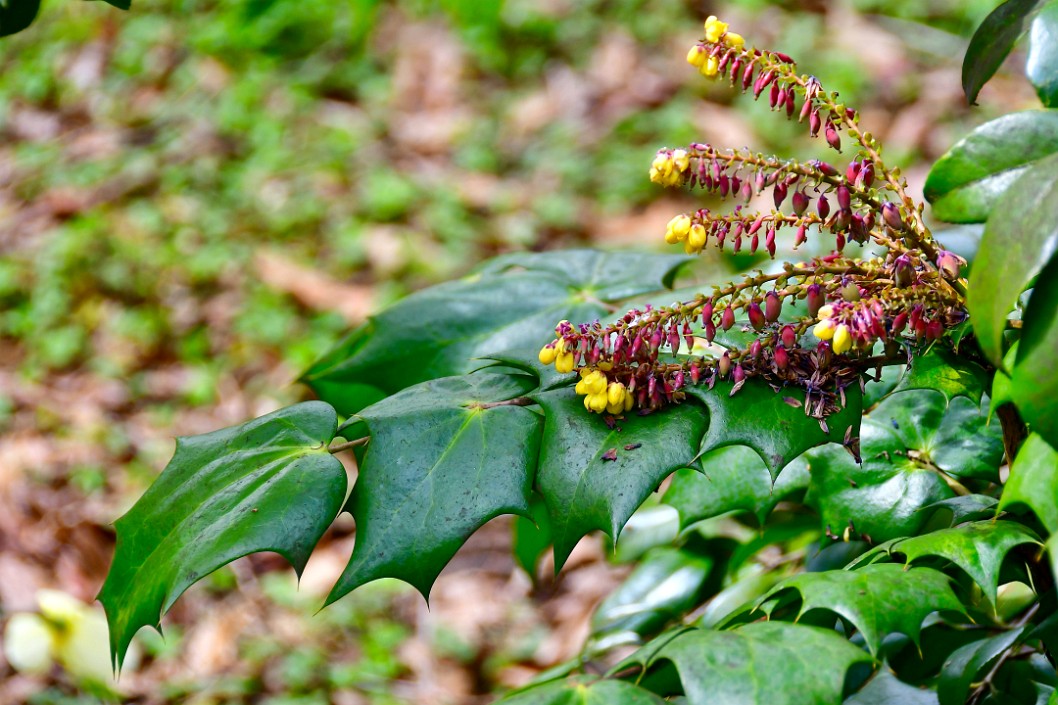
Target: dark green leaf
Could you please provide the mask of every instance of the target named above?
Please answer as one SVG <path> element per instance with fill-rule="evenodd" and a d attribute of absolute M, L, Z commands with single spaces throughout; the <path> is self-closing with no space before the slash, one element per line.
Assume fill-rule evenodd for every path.
<path fill-rule="evenodd" d="M 126 11 L 130 9 L 131 5 L 131 0 L 102 0 L 112 6 Z"/>
<path fill-rule="evenodd" d="M 1023 544 L 1040 544 L 1039 538 L 1031 531 L 1019 523 L 1011 521 L 979 521 L 894 541 L 875 550 L 906 555 L 908 565 L 925 556 L 939 557 L 950 561 L 969 575 L 980 587 L 991 604 L 995 605 L 1000 570 L 1003 560 L 1012 549 Z"/>
<path fill-rule="evenodd" d="M 687 395 L 698 399 L 709 409 L 710 422 L 707 433 L 702 440 L 700 453 L 704 454 L 721 447 L 743 445 L 752 448 L 765 463 L 773 478 L 791 461 L 808 449 L 830 442 L 843 442 L 847 431 L 852 438 L 858 435 L 863 396 L 857 386 L 846 389 L 846 407 L 825 419 L 830 431 L 825 431 L 818 420 L 806 415 L 804 410 L 805 394 L 801 390 L 789 388 L 776 392 L 763 382 L 749 380 L 733 398 L 730 393 L 734 383 L 718 382 L 712 390 L 704 385 L 686 387 Z"/>
<path fill-rule="evenodd" d="M 1042 103 L 1049 107 L 1058 107 L 1058 2 L 1051 1 L 1043 4 L 1031 25 L 1029 37 L 1029 48 L 1026 66 L 1026 75 L 1033 84 Z"/>
<path fill-rule="evenodd" d="M 1054 367 L 1058 345 L 1058 256 L 1055 256 L 1040 275 L 1025 312 L 1015 365 L 1010 372 L 1011 380 L 1010 392 L 1021 416 L 1030 429 L 1058 448 L 1058 376 Z M 1058 241 L 1058 222 L 1048 225 Z M 1045 209 L 1053 211 L 1058 218 L 1058 204 L 1051 204 Z M 1055 176 L 1058 185 L 1058 163 L 1056 163 Z M 1058 198 L 1058 188 L 1054 192 Z"/>
<path fill-rule="evenodd" d="M 497 705 L 501 704 L 512 705 L 663 705 L 665 701 L 649 691 L 627 682 L 618 680 L 603 680 L 590 676 L 577 676 L 567 680 L 554 681 L 522 689 L 497 701 Z"/>
<path fill-rule="evenodd" d="M 809 479 L 806 464 L 796 461 L 790 464 L 780 473 L 773 486 L 771 474 L 757 453 L 746 446 L 730 446 L 710 451 L 700 461 L 703 471 L 683 469 L 676 472 L 663 500 L 679 512 L 681 526 L 685 528 L 693 523 L 731 511 L 740 510 L 753 513 L 761 524 L 775 505 L 785 497 L 807 488 Z"/>
<path fill-rule="evenodd" d="M 1001 197 L 1026 170 L 1039 160 L 1058 151 L 1058 110 L 1031 110 L 1009 114 L 982 125 L 957 143 L 932 166 L 924 188 L 926 197 L 932 204 L 934 216 L 941 220 L 958 223 L 978 223 L 986 221 Z M 983 243 L 978 246 L 976 258 L 988 263 Z M 1001 208 L 996 211 L 1005 216 L 1010 213 Z"/>
<path fill-rule="evenodd" d="M 791 589 L 800 593 L 802 600 L 798 618 L 812 610 L 828 610 L 846 619 L 859 631 L 872 654 L 877 655 L 883 638 L 888 634 L 898 632 L 905 634 L 917 644 L 923 620 L 934 611 L 949 611 L 963 613 L 964 609 L 952 590 L 949 577 L 938 571 L 928 568 L 905 569 L 897 564 L 871 564 L 854 571 L 836 570 L 795 575 L 779 584 L 762 598 L 761 603 Z"/>
<path fill-rule="evenodd" d="M 554 534 L 556 571 L 560 568 L 580 538 L 591 530 L 600 529 L 616 540 L 625 522 L 662 480 L 678 468 L 687 466 L 693 459 L 707 424 L 707 413 L 692 400 L 647 416 L 629 416 L 610 429 L 599 415 L 586 412 L 581 397 L 568 388 L 533 395 L 544 410 L 546 421 L 536 485 L 547 503 Z M 611 450 L 616 450 L 616 460 L 608 461 L 602 456 Z M 626 451 L 625 446 L 638 446 Z"/>
<path fill-rule="evenodd" d="M 1058 155 L 1051 155 L 1018 178 L 1014 187 L 1001 199 L 994 216 L 989 218 L 979 254 L 980 261 L 988 264 L 972 269 L 969 282 L 968 306 L 979 343 L 987 358 L 998 366 L 1003 356 L 1002 342 L 1008 316 L 1022 292 L 1044 268 L 1058 250 Z"/>
<path fill-rule="evenodd" d="M 979 405 L 988 381 L 988 373 L 980 366 L 963 358 L 940 346 L 935 346 L 926 353 L 914 356 L 894 390 L 896 392 L 928 389 L 942 393 L 946 404 L 957 397 L 964 396 Z"/>
<path fill-rule="evenodd" d="M 1053 534 L 1058 534 L 1058 451 L 1037 434 L 1030 434 L 1018 452 L 1011 466 L 1008 479 L 1004 487 L 998 507 L 1000 511 L 1008 511 L 1020 505 L 1032 510 L 1046 529 Z"/>
<path fill-rule="evenodd" d="M 0 37 L 11 35 L 21 31 L 29 26 L 34 20 L 39 10 L 40 0 L 5 0 L 0 6 Z"/>
<path fill-rule="evenodd" d="M 512 531 L 513 551 L 515 559 L 535 583 L 537 579 L 539 561 L 553 543 L 550 521 L 547 512 L 546 504 L 540 496 L 534 492 L 531 497 L 530 506 L 530 517 L 520 516 L 515 517 Z"/>
<path fill-rule="evenodd" d="M 962 495 L 937 502 L 924 507 L 923 511 L 934 509 L 944 509 L 950 511 L 952 515 L 950 523 L 951 526 L 965 522 L 994 517 L 997 512 L 998 500 L 993 497 L 976 493 L 967 495 Z"/>
<path fill-rule="evenodd" d="M 674 663 L 689 705 L 829 705 L 840 702 L 847 671 L 855 664 L 871 662 L 869 655 L 830 630 L 782 622 L 756 622 L 732 631 L 689 629 L 672 636 L 664 635 L 665 642 L 659 649 L 649 644 L 632 657 L 648 670 L 665 662 Z"/>
<path fill-rule="evenodd" d="M 883 668 L 875 676 L 863 689 L 844 701 L 844 705 L 938 705 L 937 695 L 935 691 L 916 687 L 901 681 L 888 669 Z"/>
<path fill-rule="evenodd" d="M 981 89 L 996 72 L 1025 30 L 1030 17 L 1042 0 L 1007 0 L 989 14 L 976 31 L 971 40 L 964 57 L 962 69 L 962 87 L 969 103 L 974 105 Z"/>
<path fill-rule="evenodd" d="M 533 411 L 518 405 L 487 406 L 518 397 L 536 385 L 529 377 L 480 373 L 463 377 L 442 378 L 411 387 L 360 412 L 350 423 L 362 420 L 370 431 L 370 440 L 347 506 L 356 520 L 357 532 L 352 558 L 328 598 L 328 605 L 362 584 L 383 577 L 396 577 L 415 586 L 426 598 L 437 575 L 468 537 L 488 520 L 505 513 L 528 516 L 532 474 L 539 449 L 540 416 Z"/>
<path fill-rule="evenodd" d="M 161 475 L 125 516 L 116 521 L 117 545 L 114 561 L 98 599 L 104 604 L 110 626 L 112 654 L 119 665 L 135 632 L 142 626 L 158 626 L 160 617 L 191 584 L 235 559 L 258 551 L 273 551 L 283 556 L 300 574 L 313 548 L 339 511 L 346 489 L 346 475 L 341 463 L 326 450 L 335 435 L 338 421 L 334 409 L 321 402 L 309 402 L 289 407 L 241 425 L 206 434 L 178 439 L 175 454 Z"/>
<path fill-rule="evenodd" d="M 970 643 L 956 650 L 944 663 L 938 683 L 938 693 L 940 705 L 964 705 L 970 692 L 970 687 L 1001 654 L 1015 645 L 1028 627 L 1026 626 L 999 634 L 993 637 Z"/>
<path fill-rule="evenodd" d="M 657 632 L 668 622 L 678 617 L 695 606 L 713 563 L 711 559 L 686 550 L 674 548 L 663 548 L 652 551 L 637 566 L 628 578 L 602 601 L 591 619 L 594 639 L 620 632 L 630 632 L 637 637 Z"/>
<path fill-rule="evenodd" d="M 554 337 L 554 326 L 564 318 L 576 323 L 612 315 L 608 303 L 669 286 L 676 268 L 688 258 L 679 256 L 573 250 L 556 253 L 507 255 L 488 262 L 472 276 L 419 291 L 369 319 L 304 374 L 302 380 L 343 413 L 353 413 L 384 395 L 426 380 L 464 373 L 483 366 L 480 358 L 520 348 L 534 353 Z"/>

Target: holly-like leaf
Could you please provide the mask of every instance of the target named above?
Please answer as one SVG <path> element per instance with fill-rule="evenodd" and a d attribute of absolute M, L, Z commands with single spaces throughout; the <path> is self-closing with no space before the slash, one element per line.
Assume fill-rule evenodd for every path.
<path fill-rule="evenodd" d="M 1010 190 L 1013 183 L 1036 162 L 1058 151 L 1058 110 L 1030 110 L 1009 114 L 982 125 L 958 142 L 932 166 L 924 188 L 926 198 L 931 202 L 934 216 L 941 220 L 957 223 L 978 223 L 986 221 L 1001 197 Z M 976 260 L 987 262 L 980 244 Z M 997 213 L 1008 215 L 1002 208 Z"/>
<path fill-rule="evenodd" d="M 328 598 L 328 605 L 362 584 L 383 577 L 395 577 L 411 584 L 426 598 L 437 575 L 470 535 L 489 520 L 502 514 L 530 515 L 529 500 L 535 460 L 539 452 L 540 416 L 520 402 L 521 395 L 536 386 L 532 378 L 483 372 L 467 376 L 444 378 L 417 385 L 364 409 L 346 424 L 364 422 L 371 436 L 347 507 L 356 521 L 357 534 L 352 558 Z M 515 404 L 502 404 L 513 399 L 520 400 Z"/>
<path fill-rule="evenodd" d="M 132 508 L 116 522 L 117 544 L 114 561 L 98 598 L 104 605 L 110 626 L 112 656 L 119 667 L 134 633 L 142 626 L 160 627 L 160 617 L 191 584 L 235 559 L 254 552 L 273 551 L 284 557 L 300 575 L 312 550 L 339 511 L 346 492 L 346 476 L 342 464 L 326 450 L 338 427 L 335 410 L 322 402 L 308 402 L 280 410 L 247 423 L 206 434 L 178 439 L 174 456 L 160 476 Z"/>
<path fill-rule="evenodd" d="M 936 391 L 943 395 L 946 404 L 961 395 L 979 405 L 988 382 L 988 372 L 980 366 L 963 358 L 940 346 L 935 346 L 926 353 L 914 356 L 893 391 L 898 392 L 929 389 Z"/>
<path fill-rule="evenodd" d="M 1014 185 L 1001 199 L 988 221 L 978 257 L 986 266 L 976 266 L 971 270 L 967 303 L 980 347 L 988 359 L 999 367 L 1003 355 L 1002 342 L 1008 316 L 1022 292 L 1044 268 L 1058 250 L 1058 154 L 1051 154 L 1019 177 Z M 1058 114 L 1053 119 L 1058 126 Z"/>
<path fill-rule="evenodd" d="M 554 326 L 564 318 L 576 323 L 612 315 L 607 303 L 668 287 L 678 267 L 687 257 L 638 253 L 604 253 L 586 249 L 553 253 L 508 255 L 485 263 L 477 272 L 461 280 L 438 285 L 413 294 L 371 318 L 304 373 L 302 380 L 343 413 L 351 414 L 384 396 L 429 379 L 465 373 L 482 366 L 480 358 L 520 348 L 534 352 L 554 337 Z"/>
<path fill-rule="evenodd" d="M 1030 625 L 1026 625 L 1000 634 L 993 637 L 976 641 L 959 648 L 949 656 L 942 668 L 937 687 L 938 696 L 940 705 L 965 705 L 971 686 L 1003 653 L 1017 644 Z"/>
<path fill-rule="evenodd" d="M 512 532 L 512 550 L 516 561 L 535 583 L 537 579 L 537 570 L 540 560 L 551 546 L 553 542 L 550 523 L 545 502 L 537 493 L 533 493 L 530 502 L 530 517 L 516 515 Z"/>
<path fill-rule="evenodd" d="M 951 512 L 952 516 L 950 523 L 951 527 L 964 522 L 995 517 L 998 502 L 996 498 L 985 495 L 973 493 L 974 494 L 962 495 L 933 503 L 923 508 L 924 512 L 931 510 L 943 509 Z"/>
<path fill-rule="evenodd" d="M 883 563 L 866 565 L 858 570 L 836 570 L 798 574 L 785 580 L 762 597 L 758 604 L 773 598 L 781 598 L 784 591 L 795 590 L 801 595 L 801 603 L 798 618 L 813 610 L 828 610 L 847 620 L 859 631 L 872 654 L 877 655 L 886 634 L 897 632 L 907 635 L 917 645 L 923 620 L 932 612 L 945 611 L 964 613 L 964 609 L 952 589 L 949 576 L 930 568 L 914 568 L 906 571 L 903 566 Z"/>
<path fill-rule="evenodd" d="M 533 395 L 545 413 L 544 433 L 536 486 L 547 503 L 553 531 L 556 571 L 560 568 L 580 538 L 595 528 L 604 531 L 615 541 L 628 518 L 670 473 L 692 462 L 707 424 L 707 414 L 697 403 L 691 400 L 646 416 L 631 415 L 619 421 L 611 430 L 599 415 L 586 412 L 581 397 L 568 388 Z"/>
<path fill-rule="evenodd" d="M 649 643 L 629 659 L 649 670 L 668 661 L 675 666 L 689 705 L 713 705 L 731 703 L 742 705 L 829 705 L 840 702 L 847 671 L 855 664 L 871 662 L 869 655 L 831 630 L 782 622 L 756 622 L 731 631 L 691 629 L 659 637 L 660 647 Z"/>
<path fill-rule="evenodd" d="M 886 399 L 869 416 L 876 423 L 889 426 L 916 460 L 958 478 L 970 478 L 999 481 L 999 470 L 1003 456 L 1002 433 L 999 424 L 988 425 L 987 409 L 965 397 L 957 397 L 946 405 L 942 394 L 923 390 L 896 394 Z"/>
<path fill-rule="evenodd" d="M 1030 530 L 1019 523 L 1010 521 L 978 521 L 894 541 L 878 547 L 876 551 L 905 555 L 908 565 L 925 556 L 939 557 L 949 561 L 964 571 L 979 585 L 990 604 L 995 605 L 1001 565 L 1007 554 L 1015 547 L 1026 544 L 1042 545 L 1038 537 Z"/>
<path fill-rule="evenodd" d="M 844 701 L 844 705 L 938 705 L 938 701 L 936 691 L 917 687 L 899 680 L 889 669 L 883 668 L 858 692 Z"/>
<path fill-rule="evenodd" d="M 851 525 L 854 535 L 867 534 L 874 542 L 914 534 L 929 517 L 920 508 L 955 495 L 940 474 L 928 464 L 908 454 L 908 449 L 890 424 L 877 422 L 872 416 L 863 418 L 860 435 L 862 464 L 858 464 L 842 447 L 831 445 L 809 451 L 806 455 L 811 474 L 811 482 L 805 502 L 818 510 L 822 525 L 839 534 Z"/>
<path fill-rule="evenodd" d="M 662 548 L 650 552 L 624 581 L 599 604 L 592 618 L 592 631 L 595 639 L 624 632 L 636 637 L 656 632 L 667 623 L 695 606 L 713 565 L 712 559 L 684 549 Z"/>
<path fill-rule="evenodd" d="M 34 21 L 39 10 L 40 0 L 7 0 L 0 4 L 0 37 L 11 35 L 21 31 L 26 28 Z"/>
<path fill-rule="evenodd" d="M 1058 349 L 1058 256 L 1054 256 L 1052 260 L 1039 276 L 1025 312 L 1015 365 L 1010 372 L 1011 381 L 1010 392 L 1021 416 L 1032 430 L 1058 448 L 1058 377 L 1054 369 L 1055 353 Z M 1058 198 L 1058 161 L 1055 167 L 1055 193 Z M 1049 225 L 1058 241 L 1058 224 L 1053 223 Z M 1058 207 L 1047 206 L 1046 210 L 1052 210 L 1058 217 Z"/>
<path fill-rule="evenodd" d="M 1058 4 L 1052 0 L 1044 3 L 1032 22 L 1029 33 L 1029 47 L 1025 73 L 1034 86 L 1041 101 L 1046 107 L 1058 107 Z"/>
<path fill-rule="evenodd" d="M 1033 511 L 1047 530 L 1053 534 L 1058 534 L 1058 451 L 1037 434 L 1030 434 L 1018 452 L 1011 466 L 1008 479 L 1004 486 L 998 507 L 999 511 L 1009 511 L 1019 506 L 1024 506 Z"/>
<path fill-rule="evenodd" d="M 1014 45 L 1024 32 L 1033 13 L 1043 0 L 1006 0 L 988 15 L 975 32 L 965 54 L 962 67 L 962 81 L 963 89 L 969 103 L 974 105 L 981 89 L 996 72 L 1012 49 Z"/>
<path fill-rule="evenodd" d="M 698 399 L 709 409 L 710 423 L 700 449 L 702 455 L 719 448 L 740 444 L 751 448 L 762 458 L 773 478 L 791 461 L 808 449 L 831 442 L 842 442 L 847 434 L 853 438 L 858 436 L 862 405 L 862 394 L 856 385 L 845 390 L 846 406 L 825 420 L 829 430 L 824 430 L 819 421 L 805 414 L 805 394 L 801 390 L 789 388 L 776 392 L 765 383 L 751 379 L 732 397 L 733 382 L 718 382 L 712 390 L 704 385 L 686 387 L 687 396 Z"/>
<path fill-rule="evenodd" d="M 604 679 L 583 675 L 564 680 L 549 682 L 524 688 L 497 701 L 497 705 L 662 705 L 666 702 L 653 693 L 628 682 L 617 680 Z"/>
<path fill-rule="evenodd" d="M 663 500 L 679 512 L 681 526 L 685 528 L 698 521 L 736 510 L 753 513 L 761 524 L 778 502 L 790 495 L 807 488 L 809 479 L 806 464 L 795 461 L 784 468 L 774 483 L 767 467 L 756 452 L 746 446 L 729 446 L 711 451 L 699 460 L 703 471 L 684 469 L 677 470 Z"/>

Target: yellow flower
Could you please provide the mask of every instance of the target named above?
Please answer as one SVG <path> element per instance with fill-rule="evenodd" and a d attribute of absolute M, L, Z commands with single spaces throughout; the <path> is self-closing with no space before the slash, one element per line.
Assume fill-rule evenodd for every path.
<path fill-rule="evenodd" d="M 843 324 L 839 324 L 834 331 L 833 336 L 832 347 L 834 354 L 841 354 L 847 352 L 852 347 L 852 340 L 847 326 Z"/>
<path fill-rule="evenodd" d="M 691 229 L 692 225 L 691 218 L 685 214 L 681 214 L 671 219 L 667 225 L 666 236 L 666 241 L 672 243 L 686 240 Z"/>
<path fill-rule="evenodd" d="M 606 391 L 608 403 L 612 405 L 623 405 L 626 392 L 625 386 L 621 383 L 616 381 L 610 383 L 607 388 Z"/>
<path fill-rule="evenodd" d="M 719 60 L 715 57 L 709 56 L 699 69 L 699 72 L 706 77 L 712 77 L 717 75 L 719 70 Z"/>
<path fill-rule="evenodd" d="M 691 227 L 687 236 L 687 240 L 686 245 L 689 250 L 688 254 L 700 252 L 706 244 L 707 239 L 707 235 L 705 227 L 699 223 L 695 223 Z"/>
<path fill-rule="evenodd" d="M 829 319 L 833 314 L 833 305 L 825 305 L 820 307 L 817 313 L 817 318 L 821 321 L 825 319 Z"/>
<path fill-rule="evenodd" d="M 705 62 L 707 57 L 707 53 L 704 47 L 699 44 L 695 44 L 689 51 L 687 55 L 687 62 L 696 68 L 700 68 Z"/>
<path fill-rule="evenodd" d="M 835 324 L 829 319 L 822 319 L 813 329 L 813 334 L 821 340 L 829 340 L 834 336 L 835 330 Z"/>
<path fill-rule="evenodd" d="M 732 32 L 727 32 L 724 38 L 726 44 L 735 48 L 740 48 L 744 46 L 745 42 L 744 38 L 739 34 Z"/>
<path fill-rule="evenodd" d="M 682 172 L 688 169 L 690 162 L 690 158 L 688 152 L 682 149 L 675 149 L 672 154 L 672 162 L 675 168 Z"/>
<path fill-rule="evenodd" d="M 607 386 L 607 380 L 604 374 L 597 370 L 593 370 L 584 376 L 577 384 L 575 388 L 576 393 L 590 396 L 606 392 Z"/>
<path fill-rule="evenodd" d="M 605 392 L 593 394 L 586 397 L 585 405 L 592 411 L 599 413 L 601 413 L 606 409 L 607 403 L 607 396 Z"/>
<path fill-rule="evenodd" d="M 704 27 L 706 40 L 713 43 L 718 42 L 720 38 L 728 29 L 729 24 L 719 20 L 715 15 L 711 15 L 705 20 Z"/>
<path fill-rule="evenodd" d="M 574 357 L 572 352 L 563 352 L 556 355 L 555 368 L 558 373 L 565 374 L 573 371 L 574 367 Z"/>
<path fill-rule="evenodd" d="M 546 365 L 551 365 L 555 361 L 557 354 L 554 343 L 552 343 L 543 347 L 540 351 L 538 357 L 541 364 Z"/>

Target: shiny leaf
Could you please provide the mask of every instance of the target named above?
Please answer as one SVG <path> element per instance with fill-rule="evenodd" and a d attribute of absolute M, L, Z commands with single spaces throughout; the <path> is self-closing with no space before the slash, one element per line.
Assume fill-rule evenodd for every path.
<path fill-rule="evenodd" d="M 1058 107 L 1058 2 L 1051 1 L 1043 4 L 1032 22 L 1029 33 L 1029 47 L 1025 73 L 1034 86 L 1042 103 L 1049 107 Z"/>
<path fill-rule="evenodd" d="M 364 422 L 371 436 L 347 508 L 356 520 L 357 532 L 352 558 L 328 598 L 329 604 L 362 584 L 384 577 L 395 577 L 411 584 L 426 597 L 437 575 L 470 535 L 489 520 L 502 514 L 529 515 L 529 499 L 536 456 L 539 452 L 540 415 L 520 405 L 493 405 L 519 396 L 536 386 L 531 377 L 487 373 L 445 378 L 416 385 L 363 410 L 346 425 Z"/>
<path fill-rule="evenodd" d="M 981 366 L 967 360 L 940 346 L 935 346 L 924 354 L 914 356 L 895 388 L 896 392 L 927 389 L 936 391 L 943 395 L 946 404 L 957 397 L 964 396 L 979 405 L 988 381 L 988 372 Z"/>
<path fill-rule="evenodd" d="M 974 493 L 967 495 L 962 495 L 933 503 L 924 507 L 923 511 L 934 509 L 943 509 L 951 512 L 952 516 L 950 523 L 953 526 L 963 522 L 995 517 L 998 500 L 993 497 Z"/>
<path fill-rule="evenodd" d="M 603 680 L 590 676 L 578 676 L 565 680 L 549 682 L 521 689 L 497 701 L 497 705 L 662 705 L 665 701 L 649 691 L 627 682 L 618 680 Z"/>
<path fill-rule="evenodd" d="M 1008 479 L 1004 486 L 998 509 L 1002 511 L 1009 511 L 1020 506 L 1024 506 L 1033 511 L 1047 530 L 1053 534 L 1058 534 L 1058 451 L 1037 434 L 1030 434 L 1019 450 L 1011 466 Z"/>
<path fill-rule="evenodd" d="M 940 705 L 965 705 L 970 691 L 971 685 L 1006 651 L 1015 645 L 1028 628 L 1027 626 L 1002 633 L 993 637 L 970 643 L 958 649 L 944 662 L 937 687 Z"/>
<path fill-rule="evenodd" d="M 1058 342 L 1058 257 L 1057 255 L 1040 275 L 1025 312 L 1015 365 L 1010 372 L 1011 380 L 1010 392 L 1021 416 L 1032 431 L 1040 435 L 1053 446 L 1058 447 L 1058 377 L 1054 366 Z M 1058 222 L 1049 226 L 1058 238 Z M 1058 206 L 1048 205 L 1047 210 L 1052 210 L 1058 218 Z M 1058 186 L 1058 162 L 1054 172 Z M 1054 192 L 1058 198 L 1058 187 Z"/>
<path fill-rule="evenodd" d="M 982 125 L 958 142 L 932 166 L 924 188 L 926 198 L 931 202 L 934 216 L 941 220 L 958 223 L 978 223 L 986 221 L 1001 197 L 1010 190 L 1013 183 L 1036 162 L 1058 151 L 1058 110 L 1030 110 L 1009 114 Z M 981 243 L 974 258 L 987 262 L 987 249 Z M 1009 211 L 998 209 L 998 213 L 1009 215 Z"/>
<path fill-rule="evenodd" d="M 882 668 L 860 691 L 844 701 L 844 705 L 938 705 L 937 695 L 935 691 L 918 687 L 902 682 L 890 670 Z"/>
<path fill-rule="evenodd" d="M 768 592 L 761 601 L 776 597 L 789 590 L 794 590 L 801 595 L 801 603 L 798 618 L 812 610 L 828 610 L 847 620 L 859 631 L 872 654 L 877 655 L 884 637 L 893 632 L 904 633 L 917 644 L 923 620 L 934 611 L 964 612 L 962 605 L 952 590 L 949 577 L 938 571 L 928 568 L 905 570 L 903 566 L 892 564 L 871 564 L 854 571 L 836 570 L 799 574 L 785 580 Z"/>
<path fill-rule="evenodd" d="M 116 522 L 117 546 L 114 561 L 98 598 L 104 605 L 110 626 L 112 655 L 119 667 L 134 633 L 142 626 L 159 626 L 160 617 L 191 584 L 235 559 L 254 552 L 272 551 L 282 555 L 300 574 L 317 542 L 339 511 L 347 487 L 343 465 L 326 450 L 338 427 L 334 409 L 321 402 L 309 402 L 289 407 L 243 424 L 202 435 L 178 438 L 174 456 L 161 475 L 129 511 Z"/>
<path fill-rule="evenodd" d="M 1034 10 L 1041 4 L 1041 0 L 1006 0 L 988 15 L 973 35 L 963 60 L 962 71 L 962 86 L 968 102 L 974 105 L 981 89 L 999 68 L 1017 41 L 1024 32 Z"/>
<path fill-rule="evenodd" d="M 1058 250 L 1058 155 L 1051 155 L 1019 177 L 1014 187 L 1004 196 L 987 224 L 978 257 L 988 265 L 975 267 L 971 273 L 969 283 L 968 306 L 979 343 L 987 358 L 998 366 L 1003 356 L 1002 342 L 1008 316 L 1022 292 L 1044 268 Z"/>

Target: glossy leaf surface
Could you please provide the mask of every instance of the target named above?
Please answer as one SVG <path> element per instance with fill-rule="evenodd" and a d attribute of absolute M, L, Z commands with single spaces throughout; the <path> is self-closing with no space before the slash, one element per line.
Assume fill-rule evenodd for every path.
<path fill-rule="evenodd" d="M 1058 533 L 1058 451 L 1037 434 L 1030 434 L 1020 449 L 1013 463 L 999 503 L 999 510 L 1008 511 L 1020 506 L 1025 506 L 1034 512 L 1046 529 L 1052 533 Z"/>
<path fill-rule="evenodd" d="M 111 650 L 119 666 L 134 633 L 142 626 L 158 626 L 160 617 L 190 585 L 233 560 L 253 552 L 272 551 L 282 555 L 300 574 L 317 542 L 338 513 L 346 492 L 346 475 L 342 464 L 326 450 L 337 430 L 337 416 L 333 408 L 319 401 L 294 405 L 247 423 L 206 434 L 178 439 L 175 454 L 165 470 L 128 513 L 116 521 L 117 547 L 114 561 L 98 598 L 104 605 L 110 626 Z"/>
<path fill-rule="evenodd" d="M 962 73 L 962 86 L 968 102 L 974 104 L 981 89 L 999 68 L 1017 41 L 1024 32 L 1033 11 L 1040 5 L 1042 0 L 1006 0 L 990 13 L 974 33 L 963 60 Z"/>
<path fill-rule="evenodd" d="M 940 705 L 964 705 L 970 692 L 971 686 L 986 669 L 1007 650 L 1015 645 L 1027 628 L 1021 627 L 987 639 L 973 642 L 957 649 L 944 663 L 937 687 Z"/>
<path fill-rule="evenodd" d="M 1025 71 L 1026 75 L 1032 83 L 1042 103 L 1049 107 L 1058 107 L 1058 2 L 1051 1 L 1043 4 L 1030 26 L 1028 54 Z"/>
<path fill-rule="evenodd" d="M 427 597 L 434 580 L 465 540 L 487 521 L 502 514 L 529 514 L 529 501 L 535 460 L 539 452 L 540 415 L 520 405 L 483 406 L 516 398 L 536 386 L 533 378 L 484 372 L 462 377 L 442 378 L 411 387 L 364 410 L 350 422 L 364 421 L 371 435 L 347 508 L 356 520 L 357 532 L 352 558 L 328 598 L 329 604 L 364 583 L 383 577 L 395 577 L 410 583 Z"/>
<path fill-rule="evenodd" d="M 1055 361 L 1058 356 L 1058 256 L 1053 256 L 1051 263 L 1041 272 L 1023 317 L 1023 326 L 1014 367 L 1011 371 L 1010 393 L 1022 418 L 1034 432 L 1039 434 L 1053 446 L 1058 446 L 1058 376 L 1055 372 Z M 1047 204 L 1046 209 L 1058 217 L 1058 204 Z M 1048 225 L 1058 239 L 1058 222 Z M 1055 167 L 1055 182 L 1058 186 L 1058 163 Z M 1058 198 L 1058 187 L 1054 192 Z"/>
<path fill-rule="evenodd" d="M 935 691 L 917 687 L 900 681 L 890 670 L 883 668 L 858 692 L 844 701 L 844 705 L 938 705 L 937 695 Z"/>
<path fill-rule="evenodd" d="M 958 223 L 984 223 L 1002 196 L 1010 190 L 1013 183 L 1033 164 L 1058 151 L 1058 110 L 1032 110 L 1009 114 L 982 125 L 958 142 L 932 166 L 924 188 L 925 196 L 932 204 L 934 216 L 941 220 Z M 975 258 L 988 262 L 982 242 Z"/>
<path fill-rule="evenodd" d="M 662 705 L 665 701 L 649 691 L 627 682 L 618 680 L 602 680 L 589 676 L 579 676 L 570 679 L 545 683 L 520 690 L 496 702 L 508 705 Z"/>

